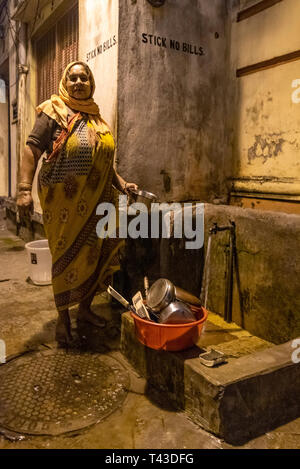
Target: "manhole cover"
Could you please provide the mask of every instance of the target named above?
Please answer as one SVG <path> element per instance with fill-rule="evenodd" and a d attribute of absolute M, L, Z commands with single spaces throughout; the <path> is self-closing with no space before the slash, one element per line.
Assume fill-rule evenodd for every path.
<path fill-rule="evenodd" d="M 50 351 L 31 354 L 20 358 L 0 367 L 0 426 L 19 433 L 42 435 L 55 435 L 80 429 L 100 421 L 121 406 L 126 396 L 129 384 L 128 374 L 117 360 L 107 355 L 75 352 L 67 352 L 63 350 Z"/>

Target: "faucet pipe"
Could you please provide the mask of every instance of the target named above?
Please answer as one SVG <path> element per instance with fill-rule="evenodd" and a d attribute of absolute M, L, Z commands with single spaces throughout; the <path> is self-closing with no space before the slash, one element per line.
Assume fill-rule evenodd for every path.
<path fill-rule="evenodd" d="M 224 301 L 224 320 L 229 323 L 232 322 L 232 306 L 233 284 L 233 257 L 235 246 L 235 230 L 236 226 L 234 221 L 230 220 L 229 219 L 230 225 L 224 226 L 219 226 L 215 221 L 209 231 L 209 235 L 215 235 L 219 232 L 225 231 L 229 231 L 229 252 L 227 253 L 226 270 L 225 300 Z"/>

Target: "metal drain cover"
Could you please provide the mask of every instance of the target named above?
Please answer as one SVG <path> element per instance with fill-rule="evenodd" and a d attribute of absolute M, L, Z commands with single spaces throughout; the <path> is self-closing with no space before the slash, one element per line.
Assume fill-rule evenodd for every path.
<path fill-rule="evenodd" d="M 82 353 L 78 351 L 50 350 L 45 352 L 26 355 L 0 367 L 0 426 L 18 433 L 38 435 L 56 435 L 81 429 L 102 420 L 123 404 L 129 385 L 129 375 L 117 360 L 108 355 L 87 353 Z"/>

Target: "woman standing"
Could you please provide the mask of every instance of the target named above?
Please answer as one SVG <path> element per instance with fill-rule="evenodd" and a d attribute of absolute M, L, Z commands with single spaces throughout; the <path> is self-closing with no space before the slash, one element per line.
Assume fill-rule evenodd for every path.
<path fill-rule="evenodd" d="M 41 154 L 46 151 L 38 177 L 38 192 L 43 212 L 44 227 L 52 256 L 52 280 L 55 304 L 59 315 L 56 330 L 56 340 L 67 343 L 72 339 L 69 314 L 69 307 L 79 303 L 78 313 L 81 319 L 88 321 L 99 327 L 105 327 L 105 322 L 92 313 L 90 306 L 97 289 L 105 290 L 114 272 L 119 269 L 118 254 L 121 242 L 117 239 L 98 239 L 96 232 L 96 226 L 100 217 L 96 215 L 96 208 L 100 202 L 116 202 L 116 192 L 113 187 L 122 192 L 137 188 L 136 184 L 126 182 L 113 168 L 114 140 L 109 128 L 101 117 L 98 106 L 93 99 L 95 84 L 93 74 L 84 62 L 72 62 L 66 67 L 59 86 L 59 95 L 55 95 L 37 107 L 38 114 L 35 125 L 27 140 L 20 175 L 17 204 L 21 216 L 33 208 L 31 192 L 33 177 Z"/>

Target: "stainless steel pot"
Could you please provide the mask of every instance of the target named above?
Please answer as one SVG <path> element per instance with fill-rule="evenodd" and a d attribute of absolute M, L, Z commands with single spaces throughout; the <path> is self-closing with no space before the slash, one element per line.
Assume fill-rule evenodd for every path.
<path fill-rule="evenodd" d="M 195 305 L 200 306 L 201 304 L 200 300 L 195 296 L 188 292 L 174 285 L 171 281 L 167 279 L 162 278 L 154 282 L 148 292 L 147 299 L 147 303 L 150 308 L 157 312 L 163 309 L 174 300 L 178 300 Z"/>
<path fill-rule="evenodd" d="M 195 315 L 191 310 L 185 303 L 178 301 L 173 301 L 165 308 L 160 312 L 159 319 L 159 324 L 179 324 L 188 323 L 196 321 Z"/>
<path fill-rule="evenodd" d="M 128 201 L 131 203 L 134 202 L 141 203 L 145 204 L 148 209 L 151 209 L 151 204 L 155 202 L 157 200 L 157 196 L 155 194 L 142 190 L 138 190 L 130 189 L 130 199 L 133 199 Z"/>
<path fill-rule="evenodd" d="M 148 292 L 147 299 L 147 304 L 153 311 L 158 312 L 168 306 L 171 302 L 175 300 L 175 288 L 173 284 L 167 279 L 162 278 L 153 283 Z"/>

